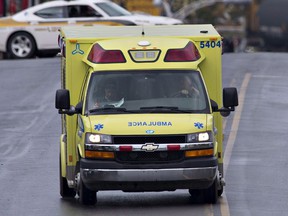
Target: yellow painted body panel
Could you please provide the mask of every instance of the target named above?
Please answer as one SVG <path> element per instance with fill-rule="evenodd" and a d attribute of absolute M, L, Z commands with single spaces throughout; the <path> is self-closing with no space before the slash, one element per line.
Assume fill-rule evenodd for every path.
<path fill-rule="evenodd" d="M 173 114 L 140 114 L 118 115 L 113 115 L 111 118 L 111 115 L 91 116 L 89 117 L 90 123 L 92 127 L 90 132 L 96 133 L 116 135 L 147 135 L 146 130 L 153 130 L 157 134 L 187 134 L 196 132 L 211 131 L 212 129 L 212 119 L 211 115 L 201 114 L 203 115 L 195 114 Z M 96 124 L 103 124 L 103 128 L 100 132 L 94 129 Z M 194 126 L 195 122 L 199 122 L 203 124 L 203 128 L 199 129 Z"/>
<path fill-rule="evenodd" d="M 133 26 L 113 27 L 103 26 L 95 28 L 90 27 L 76 28 L 63 27 L 60 33 L 64 40 L 66 47 L 66 58 L 63 56 L 62 65 L 62 87 L 70 91 L 70 97 L 71 105 L 76 106 L 80 101 L 84 101 L 88 87 L 86 81 L 90 79 L 92 73 L 100 71 L 113 71 L 136 70 L 147 70 L 151 69 L 155 70 L 168 69 L 197 70 L 201 72 L 209 98 L 217 102 L 218 106 L 222 108 L 222 66 L 221 59 L 222 47 L 218 46 L 210 47 L 205 45 L 206 41 L 212 44 L 221 44 L 221 37 L 213 27 L 212 25 L 179 25 L 174 26 Z M 205 126 L 200 130 L 204 131 L 208 130 L 213 132 L 213 127 L 217 127 L 216 142 L 216 150 L 220 167 L 223 162 L 223 146 L 222 116 L 218 113 L 213 113 L 209 114 L 147 114 L 111 115 L 81 116 L 86 132 L 97 132 L 94 128 L 96 124 L 100 123 L 105 126 L 100 133 L 115 135 L 136 135 L 145 134 L 145 130 L 154 130 L 156 134 L 187 134 L 201 131 L 193 126 L 196 121 L 202 122 Z M 67 149 L 67 157 L 72 156 L 73 160 L 66 162 L 70 166 L 75 166 L 77 162 L 78 152 L 84 152 L 84 136 L 81 138 L 76 138 L 77 130 L 77 115 L 71 116 L 66 115 L 66 122 L 62 122 L 64 129 L 66 127 L 68 148 Z M 86 60 L 94 43 L 98 43 L 103 48 L 107 50 L 121 50 L 126 59 L 125 63 L 96 64 Z M 168 49 L 184 48 L 189 41 L 193 42 L 199 50 L 201 57 L 198 61 L 192 62 L 164 62 L 164 56 Z M 129 50 L 146 50 L 148 49 L 157 49 L 161 50 L 159 58 L 154 62 L 137 63 L 132 60 L 129 54 Z M 145 47 L 137 45 L 139 41 L 149 41 L 150 45 Z M 157 122 L 170 122 L 169 126 L 159 126 Z"/>
<path fill-rule="evenodd" d="M 63 142 L 64 135 L 62 134 L 60 138 L 60 151 L 61 159 L 60 157 L 61 161 L 60 159 L 61 172 L 61 176 L 64 177 L 66 176 L 66 156 L 65 158 L 66 150 L 66 146 L 65 142 Z"/>

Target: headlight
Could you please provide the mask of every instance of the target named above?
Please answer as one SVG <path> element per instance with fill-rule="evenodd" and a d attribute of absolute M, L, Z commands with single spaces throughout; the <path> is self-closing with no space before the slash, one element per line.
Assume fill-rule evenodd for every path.
<path fill-rule="evenodd" d="M 187 135 L 187 141 L 188 143 L 199 142 L 211 142 L 213 141 L 213 137 L 211 132 L 209 131 L 210 132 L 205 132 L 190 134 Z"/>
<path fill-rule="evenodd" d="M 110 135 L 100 134 L 98 134 L 86 133 L 86 143 L 92 144 L 99 143 L 112 143 L 112 139 Z"/>

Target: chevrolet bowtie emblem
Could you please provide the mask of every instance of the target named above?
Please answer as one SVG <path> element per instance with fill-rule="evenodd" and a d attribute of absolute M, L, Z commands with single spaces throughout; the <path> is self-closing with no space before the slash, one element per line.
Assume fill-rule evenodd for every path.
<path fill-rule="evenodd" d="M 159 145 L 155 145 L 154 143 L 147 143 L 141 147 L 142 150 L 149 151 L 154 151 L 158 149 Z"/>

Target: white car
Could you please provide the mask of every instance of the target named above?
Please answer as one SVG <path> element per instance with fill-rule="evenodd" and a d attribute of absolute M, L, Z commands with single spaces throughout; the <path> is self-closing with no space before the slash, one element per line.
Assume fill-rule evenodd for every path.
<path fill-rule="evenodd" d="M 153 25 L 170 25 L 181 24 L 182 21 L 175 19 L 166 17 L 147 15 L 133 14 L 116 4 L 108 0 L 77 0 L 71 1 L 57 0 L 37 5 L 24 10 L 10 17 L 0 18 L 0 50 L 6 57 L 18 59 L 30 58 L 36 56 L 55 56 L 59 51 L 57 42 L 58 38 L 58 30 L 61 26 L 68 25 Z"/>

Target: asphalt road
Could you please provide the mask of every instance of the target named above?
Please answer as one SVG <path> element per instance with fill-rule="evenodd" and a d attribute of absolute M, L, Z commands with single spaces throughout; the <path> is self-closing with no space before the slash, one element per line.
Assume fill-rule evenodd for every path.
<path fill-rule="evenodd" d="M 0 61 L 0 192 L 0 216 L 47 216 L 126 215 L 158 215 L 237 216 L 282 216 L 288 214 L 288 156 L 287 145 L 288 135 L 287 131 L 288 119 L 288 84 L 288 53 L 257 53 L 243 54 L 223 54 L 223 87 L 235 86 L 238 90 L 240 104 L 236 111 L 225 120 L 225 178 L 227 186 L 217 205 L 210 205 L 190 204 L 189 194 L 185 189 L 174 192 L 142 193 L 124 193 L 119 191 L 99 192 L 97 205 L 92 207 L 84 207 L 80 205 L 77 199 L 63 200 L 59 194 L 58 165 L 60 124 L 60 117 L 54 107 L 55 92 L 60 86 L 60 58 L 21 60 L 17 61 L 7 60 Z"/>

